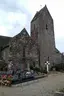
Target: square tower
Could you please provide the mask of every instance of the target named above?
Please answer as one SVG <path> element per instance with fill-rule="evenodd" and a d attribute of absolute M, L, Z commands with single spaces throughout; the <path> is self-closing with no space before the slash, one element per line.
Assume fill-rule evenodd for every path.
<path fill-rule="evenodd" d="M 38 43 L 38 45 L 40 52 L 40 65 L 43 67 L 46 61 L 49 60 L 51 64 L 52 62 L 53 64 L 53 55 L 55 51 L 55 43 L 54 32 L 54 28 L 53 21 L 52 17 L 49 12 L 46 5 L 45 5 L 43 9 L 42 9 L 38 12 L 37 12 L 31 22 L 31 35 L 32 41 L 33 39 L 35 43 Z"/>

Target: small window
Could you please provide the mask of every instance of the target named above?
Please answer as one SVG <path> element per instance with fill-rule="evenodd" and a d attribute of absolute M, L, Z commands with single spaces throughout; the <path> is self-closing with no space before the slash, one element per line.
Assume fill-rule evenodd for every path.
<path fill-rule="evenodd" d="M 46 30 L 48 30 L 48 25 L 46 23 Z"/>
<path fill-rule="evenodd" d="M 35 23 L 34 25 L 34 30 L 35 28 Z"/>
<path fill-rule="evenodd" d="M 25 57 L 25 45 L 23 48 L 23 57 Z"/>
<path fill-rule="evenodd" d="M 48 62 L 49 60 L 49 55 L 48 57 Z"/>

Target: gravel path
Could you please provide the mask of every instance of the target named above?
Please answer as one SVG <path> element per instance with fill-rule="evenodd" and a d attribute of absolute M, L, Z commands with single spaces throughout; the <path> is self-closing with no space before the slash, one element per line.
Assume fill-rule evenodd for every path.
<path fill-rule="evenodd" d="M 0 87 L 0 96 L 55 96 L 53 95 L 55 91 L 59 90 L 59 89 L 64 87 L 64 73 L 55 73 L 57 74 L 53 73 L 55 74 L 49 74 L 48 77 L 43 78 L 38 80 L 27 82 L 29 83 L 20 84 L 20 86 L 12 86 L 11 88 L 7 87 Z"/>

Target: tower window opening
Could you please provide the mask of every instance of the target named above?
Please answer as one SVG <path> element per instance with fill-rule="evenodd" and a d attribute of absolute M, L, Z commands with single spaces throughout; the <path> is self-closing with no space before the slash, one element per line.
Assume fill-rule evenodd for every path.
<path fill-rule="evenodd" d="M 48 25 L 46 23 L 46 30 L 48 30 Z"/>

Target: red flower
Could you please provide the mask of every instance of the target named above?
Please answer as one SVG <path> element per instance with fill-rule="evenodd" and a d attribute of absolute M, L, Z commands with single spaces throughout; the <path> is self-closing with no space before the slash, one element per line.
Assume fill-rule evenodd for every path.
<path fill-rule="evenodd" d="M 12 75 L 8 75 L 8 78 L 12 78 Z"/>
<path fill-rule="evenodd" d="M 2 78 L 5 79 L 7 78 L 7 75 L 2 75 Z"/>

